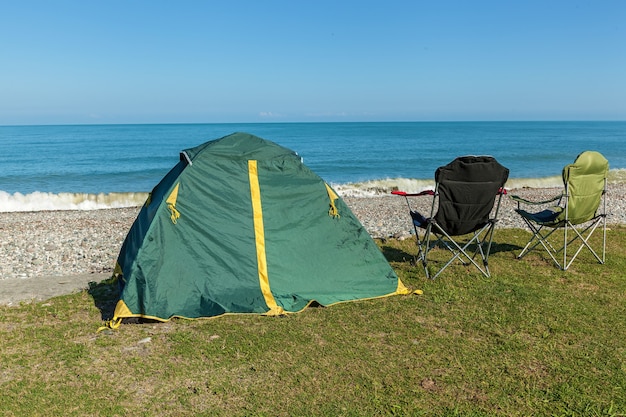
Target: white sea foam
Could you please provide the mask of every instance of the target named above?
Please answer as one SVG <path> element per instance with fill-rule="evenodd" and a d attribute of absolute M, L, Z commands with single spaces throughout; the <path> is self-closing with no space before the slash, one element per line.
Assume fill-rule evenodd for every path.
<path fill-rule="evenodd" d="M 395 190 L 399 190 L 411 193 L 417 193 L 428 189 L 433 190 L 435 185 L 434 180 L 415 179 L 405 178 L 390 178 L 386 179 L 374 180 L 356 183 L 336 184 L 331 184 L 339 195 L 349 197 L 360 197 L 379 196 L 388 194 Z M 563 181 L 561 175 L 540 178 L 509 178 L 505 185 L 505 189 L 536 188 L 556 188 L 563 187 Z M 626 169 L 614 169 L 609 171 L 608 182 L 614 184 L 621 184 L 626 183 Z"/>
<path fill-rule="evenodd" d="M 27 194 L 16 193 L 12 194 L 0 190 L 0 212 L 48 211 L 67 210 L 91 210 L 141 206 L 147 198 L 148 193 L 110 193 L 106 194 L 72 193 L 56 193 L 35 192 Z M 434 188 L 434 180 L 403 178 L 389 178 L 355 183 L 331 184 L 341 197 L 367 197 L 388 195 L 394 190 L 398 190 L 415 193 Z M 505 189 L 534 188 L 557 188 L 563 186 L 561 175 L 543 178 L 510 178 L 505 185 Z M 608 181 L 613 184 L 621 184 L 626 183 L 626 169 L 615 169 L 610 171 Z"/>
<path fill-rule="evenodd" d="M 511 178 L 506 182 L 505 187 L 507 189 L 532 188 L 548 188 L 563 187 L 563 181 L 561 176 L 550 176 L 552 177 L 538 178 Z"/>
<path fill-rule="evenodd" d="M 37 211 L 60 210 L 92 210 L 138 206 L 144 203 L 148 195 L 147 193 L 110 193 L 106 194 L 70 193 L 56 193 L 35 192 L 27 194 L 16 193 L 12 194 L 0 190 L 0 212 Z"/>
<path fill-rule="evenodd" d="M 402 178 L 372 180 L 358 183 L 336 184 L 331 184 L 339 195 L 348 197 L 368 197 L 388 194 L 394 190 L 400 190 L 412 193 L 434 188 L 434 180 L 429 180 Z"/>
<path fill-rule="evenodd" d="M 428 180 L 401 178 L 368 181 L 359 183 L 337 184 L 332 184 L 334 189 L 342 196 L 357 197 L 379 196 L 388 194 L 395 190 L 399 190 L 411 193 L 417 193 L 426 190 L 433 190 L 435 185 L 434 180 Z M 527 187 L 532 188 L 550 188 L 562 186 L 562 180 L 559 175 L 554 177 L 520 179 L 522 178 L 509 179 L 505 185 L 505 189 L 514 189 Z"/>

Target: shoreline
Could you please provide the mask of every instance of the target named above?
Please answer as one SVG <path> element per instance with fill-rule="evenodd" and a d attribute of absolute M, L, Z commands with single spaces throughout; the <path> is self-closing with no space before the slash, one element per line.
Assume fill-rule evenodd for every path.
<path fill-rule="evenodd" d="M 0 212 L 0 280 L 83 275 L 90 274 L 100 277 L 107 274 L 111 274 L 121 246 L 141 207 L 86 210 L 15 212 Z M 413 231 L 405 199 L 399 196 L 386 195 L 374 197 L 342 197 L 345 202 L 373 238 L 394 238 L 403 239 L 412 236 Z M 607 198 L 608 224 L 626 224 L 626 184 L 609 184 Z M 499 214 L 498 228 L 525 228 L 521 218 L 513 211 L 517 204 L 507 196 L 503 196 Z M 509 196 L 513 194 L 536 200 L 544 200 L 561 192 L 561 188 L 522 188 L 508 191 Z M 429 214 L 432 197 L 417 198 L 414 208 Z"/>

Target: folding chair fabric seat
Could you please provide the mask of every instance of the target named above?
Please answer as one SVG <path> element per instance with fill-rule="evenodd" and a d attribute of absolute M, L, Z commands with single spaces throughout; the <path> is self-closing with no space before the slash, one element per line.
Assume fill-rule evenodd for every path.
<path fill-rule="evenodd" d="M 420 213 L 416 211 L 410 211 L 410 214 L 413 221 L 413 225 L 420 228 L 425 228 L 427 227 L 428 219 L 425 217 Z"/>
<path fill-rule="evenodd" d="M 509 170 L 501 165 L 492 156 L 461 156 L 446 165 L 438 168 L 435 172 L 435 190 L 412 194 L 401 191 L 395 191 L 391 194 L 405 196 L 415 231 L 419 252 L 418 256 L 422 263 L 427 277 L 430 277 L 428 266 L 428 255 L 436 242 L 440 242 L 453 254 L 452 258 L 431 278 L 435 278 L 457 258 L 466 265 L 471 263 L 479 269 L 485 276 L 489 277 L 488 261 L 496 220 L 504 185 L 508 178 Z M 418 211 L 412 209 L 409 197 L 419 197 L 421 196 L 432 196 L 431 212 L 428 217 Z M 467 240 L 459 242 L 453 238 L 469 235 L 474 235 Z M 468 254 L 468 250 L 473 243 L 477 246 L 473 255 Z M 482 259 L 482 267 L 474 260 L 478 253 Z M 418 228 L 424 230 L 424 239 L 420 240 Z M 493 218 L 491 215 L 497 199 L 497 205 Z M 435 243 L 430 242 L 432 237 L 436 239 Z"/>
<path fill-rule="evenodd" d="M 526 219 L 534 222 L 541 225 L 548 226 L 555 226 L 563 222 L 558 218 L 562 214 L 562 207 L 552 207 L 536 213 L 532 213 L 521 209 L 516 209 L 517 213 Z"/>

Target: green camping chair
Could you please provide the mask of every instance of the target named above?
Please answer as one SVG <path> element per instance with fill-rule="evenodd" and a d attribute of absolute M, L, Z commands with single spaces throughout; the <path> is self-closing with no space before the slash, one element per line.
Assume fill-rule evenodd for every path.
<path fill-rule="evenodd" d="M 412 194 L 401 191 L 392 191 L 393 194 L 405 197 L 413 223 L 418 247 L 418 258 L 424 268 L 427 278 L 431 278 L 428 266 L 430 251 L 438 244 L 450 251 L 453 256 L 432 276 L 432 280 L 457 259 L 465 265 L 473 264 L 484 276 L 489 277 L 488 258 L 490 253 L 495 225 L 502 195 L 506 192 L 503 187 L 508 178 L 509 170 L 500 164 L 492 156 L 464 156 L 457 158 L 448 164 L 437 169 L 435 173 L 435 190 Z M 412 209 L 408 197 L 432 196 L 431 215 L 427 217 Z M 424 229 L 424 238 L 420 239 L 419 229 Z M 482 265 L 475 260 L 479 254 Z"/>
<path fill-rule="evenodd" d="M 551 199 L 543 201 L 530 201 L 517 196 L 510 196 L 519 205 L 515 211 L 520 215 L 532 233 L 532 237 L 517 257 L 518 260 L 539 245 L 543 247 L 561 270 L 567 270 L 582 249 L 587 248 L 602 265 L 605 261 L 606 231 L 606 203 L 605 199 L 607 179 L 609 167 L 608 161 L 600 153 L 593 151 L 585 151 L 578 155 L 574 163 L 564 167 L 562 174 L 565 191 Z M 592 248 L 589 239 L 598 226 L 602 227 L 603 235 L 601 256 Z M 537 206 L 541 205 L 545 206 L 556 201 L 555 205 L 533 213 L 522 209 L 522 204 Z M 568 259 L 568 247 L 580 240 L 580 244 L 573 254 Z M 558 230 L 563 232 L 562 240 L 555 238 L 548 240 Z M 568 241 L 568 234 L 572 238 Z M 557 259 L 560 255 L 562 260 Z"/>

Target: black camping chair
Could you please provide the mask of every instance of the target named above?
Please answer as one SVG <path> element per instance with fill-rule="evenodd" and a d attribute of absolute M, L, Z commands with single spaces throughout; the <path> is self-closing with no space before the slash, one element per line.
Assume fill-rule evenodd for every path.
<path fill-rule="evenodd" d="M 606 203 L 605 199 L 609 164 L 602 154 L 594 151 L 585 151 L 578 155 L 574 163 L 564 166 L 562 173 L 564 188 L 562 193 L 546 201 L 530 201 L 517 196 L 510 197 L 519 204 L 516 211 L 522 218 L 531 231 L 532 236 L 517 258 L 521 258 L 534 248 L 541 244 L 557 266 L 562 270 L 567 270 L 582 249 L 586 247 L 601 265 L 605 263 L 606 230 Z M 601 256 L 594 250 L 589 241 L 592 234 L 600 226 L 603 234 Z M 549 204 L 553 206 L 537 212 L 525 211 L 522 207 L 532 206 L 540 207 Z M 568 247 L 575 243 L 580 243 L 577 249 L 568 255 Z M 554 239 L 551 243 L 550 238 L 554 233 Z M 562 230 L 562 236 L 557 232 Z M 568 231 L 571 237 L 568 241 Z"/>
<path fill-rule="evenodd" d="M 490 156 L 465 156 L 457 158 L 448 164 L 437 169 L 435 173 L 435 190 L 412 194 L 401 191 L 393 191 L 392 194 L 404 196 L 412 219 L 419 251 L 418 258 L 422 263 L 427 277 L 431 278 L 428 267 L 429 252 L 438 242 L 452 253 L 452 258 L 431 277 L 434 279 L 453 262 L 458 259 L 465 265 L 473 264 L 484 276 L 489 277 L 488 260 L 502 195 L 506 192 L 503 187 L 508 178 L 509 170 L 503 166 Z M 428 218 L 412 208 L 408 197 L 433 196 L 430 214 Z M 419 228 L 424 230 L 424 238 L 420 239 Z M 479 253 L 482 261 L 482 266 L 475 259 Z M 493 211 L 496 200 L 498 205 Z M 474 251 L 470 254 L 473 245 Z"/>

